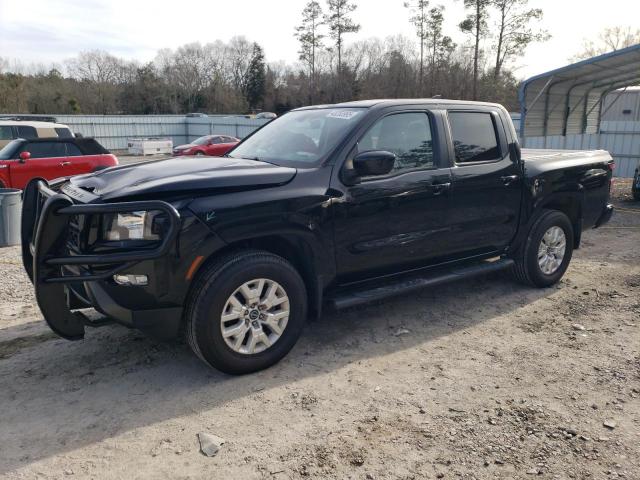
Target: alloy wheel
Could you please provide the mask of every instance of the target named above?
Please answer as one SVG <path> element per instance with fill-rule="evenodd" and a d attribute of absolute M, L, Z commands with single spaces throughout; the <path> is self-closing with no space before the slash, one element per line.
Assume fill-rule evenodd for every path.
<path fill-rule="evenodd" d="M 287 325 L 290 313 L 290 304 L 288 295 L 280 284 L 270 279 L 255 279 L 246 282 L 235 290 L 226 302 L 220 319 L 222 335 L 227 345 L 235 352 L 248 355 L 262 352 L 270 347 L 280 339 Z"/>
<path fill-rule="evenodd" d="M 556 226 L 552 226 L 546 231 L 541 240 L 538 252 L 538 264 L 542 272 L 547 275 L 551 275 L 559 269 L 562 263 L 566 250 L 566 236 L 562 228 Z"/>

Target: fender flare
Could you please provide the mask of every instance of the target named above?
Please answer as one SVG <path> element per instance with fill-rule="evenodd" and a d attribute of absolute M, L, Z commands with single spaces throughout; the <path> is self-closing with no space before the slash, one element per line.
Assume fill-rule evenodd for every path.
<path fill-rule="evenodd" d="M 528 212 L 524 212 L 526 220 L 522 225 L 507 252 L 512 254 L 518 251 L 526 240 L 533 226 L 542 213 L 546 210 L 556 210 L 560 211 L 568 216 L 572 224 L 574 231 L 574 249 L 579 248 L 582 231 L 582 222 L 585 197 L 583 188 L 579 184 L 577 189 L 548 194 L 533 202 L 533 208 Z M 574 206 L 574 212 L 567 212 L 566 206 Z"/>

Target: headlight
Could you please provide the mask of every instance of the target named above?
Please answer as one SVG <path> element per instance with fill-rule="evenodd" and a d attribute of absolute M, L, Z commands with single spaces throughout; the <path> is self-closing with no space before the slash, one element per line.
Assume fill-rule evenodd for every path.
<path fill-rule="evenodd" d="M 162 228 L 162 221 L 163 213 L 156 211 L 141 211 L 137 212 L 119 213 L 105 215 L 103 219 L 102 238 L 107 241 L 140 240 L 155 241 L 160 240 L 160 236 Z"/>

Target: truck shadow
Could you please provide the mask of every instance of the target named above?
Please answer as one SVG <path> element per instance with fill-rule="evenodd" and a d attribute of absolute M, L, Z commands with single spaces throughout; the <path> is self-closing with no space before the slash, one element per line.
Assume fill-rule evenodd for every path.
<path fill-rule="evenodd" d="M 496 274 L 488 277 L 447 285 L 340 313 L 327 313 L 320 320 L 311 322 L 296 347 L 281 363 L 265 371 L 242 377 L 227 376 L 207 367 L 181 343 L 162 343 L 117 326 L 88 331 L 85 341 L 71 343 L 60 339 L 46 339 L 36 345 L 15 352 L 0 361 L 0 399 L 4 413 L 0 428 L 3 446 L 0 456 L 0 474 L 146 426 L 187 415 L 203 412 L 226 403 L 305 378 L 334 373 L 349 364 L 421 345 L 426 359 L 433 340 L 501 316 L 513 314 L 515 310 L 552 294 L 556 289 L 538 290 L 519 286 Z"/>

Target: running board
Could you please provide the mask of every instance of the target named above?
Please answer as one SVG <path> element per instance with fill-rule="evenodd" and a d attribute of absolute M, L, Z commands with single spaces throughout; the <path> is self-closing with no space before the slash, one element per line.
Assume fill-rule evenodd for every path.
<path fill-rule="evenodd" d="M 476 276 L 507 269 L 514 265 L 514 260 L 504 258 L 499 260 L 479 262 L 471 265 L 454 267 L 444 271 L 442 270 L 408 278 L 394 279 L 389 280 L 382 286 L 379 282 L 376 286 L 365 289 L 352 289 L 342 292 L 337 292 L 333 295 L 328 296 L 327 301 L 329 307 L 338 310 L 355 306 L 421 289 L 428 286 L 438 285 Z"/>

